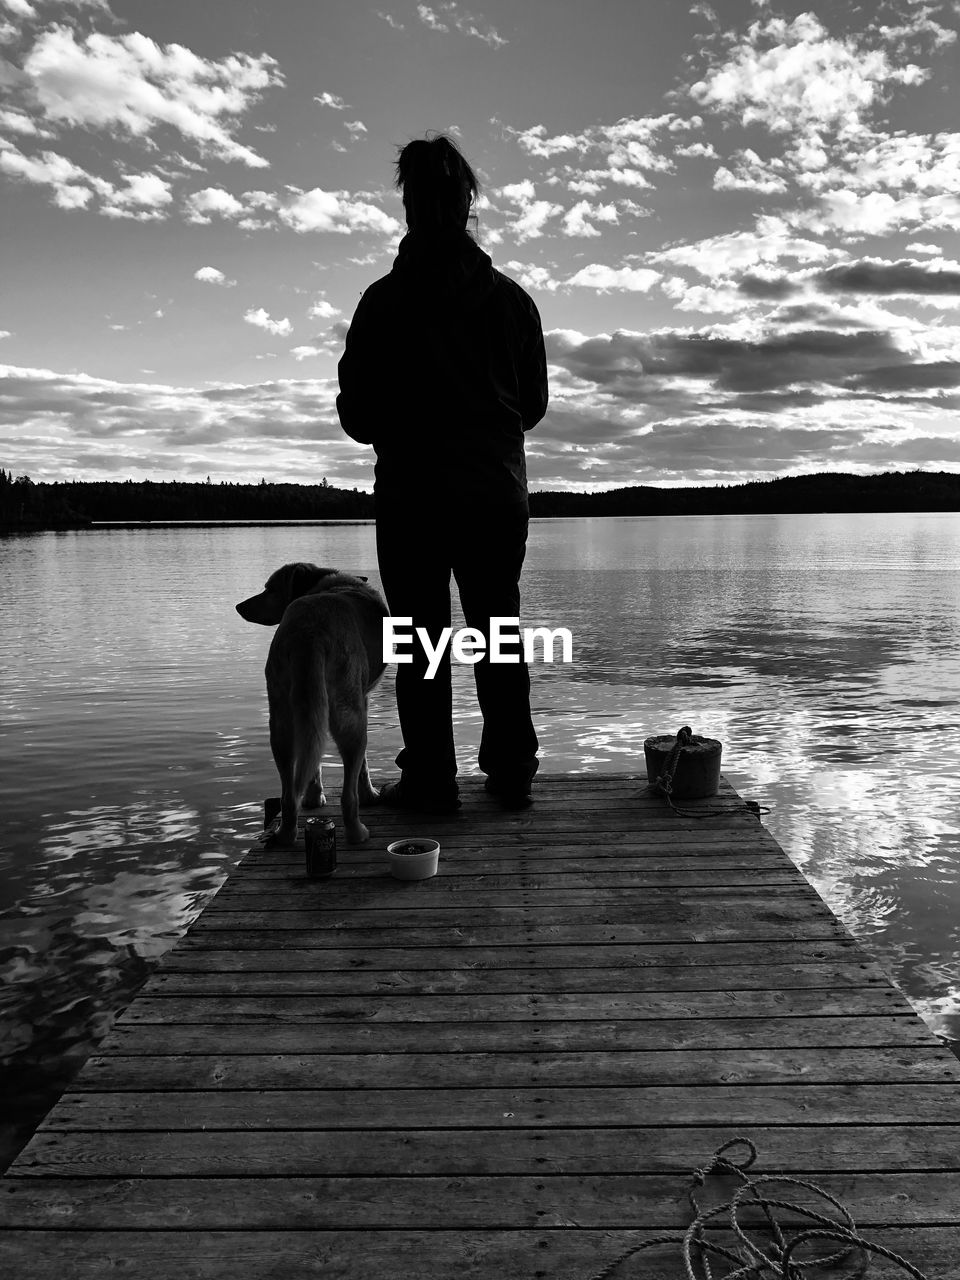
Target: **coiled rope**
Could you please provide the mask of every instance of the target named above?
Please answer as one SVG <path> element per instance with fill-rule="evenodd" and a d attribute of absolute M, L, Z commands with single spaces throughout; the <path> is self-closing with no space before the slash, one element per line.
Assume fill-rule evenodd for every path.
<path fill-rule="evenodd" d="M 628 1249 L 593 1275 L 589 1280 L 613 1280 L 622 1264 L 643 1250 L 666 1244 L 679 1246 L 687 1280 L 815 1280 L 829 1267 L 830 1280 L 859 1280 L 867 1274 L 872 1255 L 883 1257 L 900 1267 L 913 1280 L 928 1280 L 924 1274 L 898 1254 L 859 1235 L 849 1212 L 840 1202 L 813 1182 L 783 1175 L 748 1177 L 745 1172 L 757 1159 L 757 1149 L 750 1139 L 740 1135 L 719 1146 L 708 1165 L 693 1171 L 687 1194 L 695 1218 L 682 1236 L 664 1234 Z M 840 1220 L 785 1200 L 772 1198 L 765 1193 L 770 1184 L 792 1185 L 805 1189 L 832 1205 Z M 700 1207 L 696 1194 L 710 1176 L 733 1175 L 742 1183 L 730 1201 L 708 1209 Z M 740 1247 L 736 1252 L 707 1237 L 706 1224 L 724 1213 Z M 818 1239 L 844 1246 L 819 1256 L 799 1260 L 798 1251 Z M 792 1213 L 819 1225 L 804 1229 L 781 1226 L 774 1213 L 774 1209 Z M 760 1209 L 766 1222 L 745 1226 L 739 1221 L 742 1208 Z M 738 1164 L 723 1154 L 737 1145 L 748 1148 L 748 1157 Z M 710 1258 L 723 1259 L 736 1267 L 719 1275 L 711 1269 Z M 747 1231 L 768 1233 L 765 1247 Z M 852 1269 L 840 1273 L 834 1268 L 854 1258 Z M 797 1232 L 788 1241 L 787 1230 Z"/>
<path fill-rule="evenodd" d="M 673 779 L 682 749 L 691 742 L 693 735 L 690 726 L 683 726 L 677 733 L 675 741 L 654 784 L 664 795 L 672 811 L 678 816 L 700 820 L 727 815 L 729 810 L 717 808 L 707 809 L 692 809 L 679 807 L 672 798 Z M 757 802 L 744 801 L 746 808 L 759 818 L 760 814 L 770 812 L 769 808 L 760 806 Z"/>

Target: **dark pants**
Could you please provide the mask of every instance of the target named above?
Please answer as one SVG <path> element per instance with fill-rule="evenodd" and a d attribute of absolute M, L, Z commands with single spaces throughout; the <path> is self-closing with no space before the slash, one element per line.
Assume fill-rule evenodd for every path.
<path fill-rule="evenodd" d="M 435 647 L 442 628 L 451 626 L 450 573 L 456 580 L 466 625 L 484 633 L 488 653 L 473 666 L 483 725 L 478 761 L 480 770 L 505 783 L 525 783 L 536 773 L 538 740 L 531 720 L 529 671 L 518 642 L 509 647 L 521 660 L 516 664 L 489 662 L 489 618 L 520 616 L 519 582 L 526 546 L 528 515 L 521 506 L 469 516 L 427 511 L 424 517 L 413 502 L 406 512 L 377 504 L 377 542 L 379 570 L 391 615 L 412 617 L 413 644 L 400 649 L 413 654 L 414 662 L 396 665 L 396 699 L 404 746 L 397 758 L 405 788 L 438 794 L 455 790 L 457 769 L 452 720 L 451 655 L 449 644 L 433 679 L 425 679 L 428 659 L 413 630 L 423 626 Z"/>

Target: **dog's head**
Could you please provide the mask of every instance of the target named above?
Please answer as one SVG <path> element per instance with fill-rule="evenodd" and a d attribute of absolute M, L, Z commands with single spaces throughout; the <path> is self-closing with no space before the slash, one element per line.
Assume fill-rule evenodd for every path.
<path fill-rule="evenodd" d="M 339 576 L 339 570 L 319 567 L 309 563 L 297 562 L 284 565 L 269 577 L 262 592 L 237 604 L 236 610 L 246 621 L 269 626 L 277 625 L 291 601 L 318 588 L 325 578 Z"/>

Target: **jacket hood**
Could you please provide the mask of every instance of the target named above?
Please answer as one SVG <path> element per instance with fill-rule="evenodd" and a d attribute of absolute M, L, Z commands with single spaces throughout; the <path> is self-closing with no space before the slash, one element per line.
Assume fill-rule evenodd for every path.
<path fill-rule="evenodd" d="M 391 274 L 415 303 L 463 312 L 473 311 L 487 299 L 495 287 L 496 275 L 491 259 L 464 230 L 448 235 L 426 235 L 410 232 L 401 240 Z"/>

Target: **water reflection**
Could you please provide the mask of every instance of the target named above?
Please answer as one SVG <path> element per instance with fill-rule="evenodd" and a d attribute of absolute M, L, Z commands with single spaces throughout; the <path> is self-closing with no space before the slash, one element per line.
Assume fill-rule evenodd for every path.
<path fill-rule="evenodd" d="M 575 663 L 533 668 L 533 700 L 544 772 L 641 771 L 643 738 L 687 724 L 724 742 L 724 772 L 743 795 L 771 806 L 763 821 L 856 936 L 868 946 L 936 1031 L 960 1042 L 960 742 L 956 693 L 960 683 L 960 519 L 921 517 L 767 517 L 742 520 L 545 522 L 533 526 L 525 589 L 525 623 L 572 629 Z M 232 608 L 283 561 L 310 558 L 375 575 L 370 528 L 130 531 L 5 542 L 0 611 L 11 623 L 0 640 L 0 661 L 11 677 L 0 692 L 0 799 L 3 805 L 0 967 L 7 1131 L 0 1162 L 27 1133 L 160 955 L 173 944 L 252 841 L 260 825 L 262 798 L 277 789 L 267 738 L 262 668 L 269 634 L 237 620 Z M 371 705 L 370 760 L 376 778 L 390 777 L 400 743 L 389 677 Z M 480 725 L 469 668 L 455 669 L 455 724 L 463 771 L 474 772 Z M 326 769 L 335 794 L 339 769 Z"/>
<path fill-rule="evenodd" d="M 153 964 L 184 932 L 242 853 L 235 827 L 214 827 L 195 806 L 171 797 L 159 800 L 143 797 L 123 806 L 101 804 L 41 816 L 31 862 L 14 861 L 4 853 L 4 890 L 15 897 L 0 916 L 0 1052 L 5 1088 L 0 1120 L 0 1165 L 13 1155 L 143 981 Z"/>

